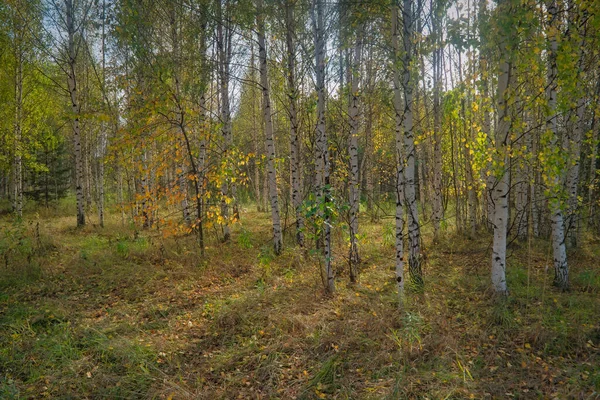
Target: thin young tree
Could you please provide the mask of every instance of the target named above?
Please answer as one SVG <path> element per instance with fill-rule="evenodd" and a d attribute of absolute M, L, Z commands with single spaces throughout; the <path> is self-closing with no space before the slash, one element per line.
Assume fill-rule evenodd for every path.
<path fill-rule="evenodd" d="M 349 93 L 348 98 L 348 114 L 350 129 L 348 141 L 349 167 L 349 236 L 350 240 L 349 259 L 350 281 L 354 283 L 358 277 L 358 267 L 360 260 L 358 246 L 358 219 L 360 198 L 359 169 L 358 144 L 359 128 L 359 116 L 360 66 L 362 59 L 362 52 L 364 29 L 364 23 L 358 22 L 359 26 L 355 34 L 353 48 L 348 57 L 347 80 Z"/>
<path fill-rule="evenodd" d="M 65 19 L 67 34 L 67 80 L 70 97 L 72 113 L 73 145 L 73 149 L 75 157 L 75 177 L 77 212 L 77 227 L 85 225 L 85 217 L 84 180 L 84 167 L 80 125 L 80 105 L 78 95 L 78 83 L 76 69 L 77 54 L 80 46 L 81 39 L 76 36 L 78 29 L 82 26 L 81 21 L 75 21 L 75 9 L 73 0 L 65 0 Z"/>
<path fill-rule="evenodd" d="M 287 93 L 289 105 L 290 141 L 290 159 L 291 189 L 292 205 L 294 209 L 296 222 L 296 240 L 299 246 L 304 246 L 304 220 L 301 209 L 302 201 L 302 190 L 300 170 L 301 147 L 301 143 L 299 135 L 297 111 L 297 98 L 298 94 L 296 78 L 295 19 L 294 21 L 295 0 L 284 0 L 286 3 L 285 7 L 286 13 L 286 50 L 287 72 Z"/>
<path fill-rule="evenodd" d="M 404 192 L 405 180 L 403 156 L 404 151 L 403 132 L 402 98 L 400 54 L 400 38 L 399 15 L 400 7 L 399 0 L 393 0 L 391 12 L 391 29 L 392 47 L 393 55 L 392 59 L 393 77 L 393 96 L 395 131 L 395 143 L 396 161 L 397 167 L 395 185 L 396 197 L 395 220 L 395 246 L 396 250 L 395 259 L 395 278 L 398 292 L 399 302 L 399 308 L 403 305 L 405 281 L 404 278 L 404 206 L 405 199 Z"/>
<path fill-rule="evenodd" d="M 323 221 L 321 228 L 320 238 L 317 242 L 318 246 L 322 246 L 322 250 L 324 258 L 323 274 L 325 290 L 329 293 L 333 293 L 335 289 L 334 273 L 332 265 L 331 241 L 330 178 L 329 151 L 325 120 L 325 104 L 326 98 L 325 75 L 326 52 L 325 23 L 325 13 L 323 0 L 312 0 L 311 12 L 315 47 L 315 61 L 316 89 L 318 98 L 317 103 L 317 117 L 315 146 L 316 150 L 315 158 L 316 172 L 316 197 Z"/>
<path fill-rule="evenodd" d="M 569 286 L 569 273 L 565 242 L 563 213 L 559 194 L 564 167 L 561 157 L 553 157 L 552 161 L 557 164 L 554 169 L 558 171 L 554 173 L 548 179 L 552 189 L 549 201 L 551 220 L 553 255 L 555 276 L 554 284 L 562 290 L 567 290 Z M 548 47 L 547 60 L 547 74 L 546 97 L 548 111 L 548 117 L 546 123 L 546 129 L 550 134 L 549 145 L 555 148 L 558 142 L 558 129 L 557 96 L 558 78 L 557 57 L 558 53 L 559 15 L 558 8 L 555 0 L 547 0 L 546 7 L 548 15 L 547 42 Z"/>
<path fill-rule="evenodd" d="M 265 28 L 263 4 L 263 0 L 257 0 L 257 19 L 258 43 L 259 47 L 260 81 L 262 93 L 262 97 L 263 115 L 265 127 L 265 144 L 267 152 L 267 168 L 271 214 L 273 229 L 273 242 L 275 254 L 280 254 L 283 246 L 282 232 L 279 211 L 276 167 L 275 144 L 273 132 L 273 127 L 271 106 L 268 77 L 267 54 L 265 35 Z"/>
<path fill-rule="evenodd" d="M 414 75 L 411 70 L 414 58 L 415 46 L 414 24 L 415 18 L 412 0 L 403 0 L 402 14 L 403 30 L 403 36 L 402 79 L 401 84 L 403 92 L 402 116 L 404 139 L 404 160 L 399 161 L 405 163 L 404 170 L 405 187 L 404 192 L 408 217 L 408 231 L 409 269 L 411 282 L 419 288 L 423 286 L 422 268 L 421 267 L 422 257 L 420 248 L 421 242 L 418 208 L 415 185 L 416 171 L 416 152 L 414 142 L 414 123 L 413 119 L 414 107 L 413 92 L 415 88 Z"/>

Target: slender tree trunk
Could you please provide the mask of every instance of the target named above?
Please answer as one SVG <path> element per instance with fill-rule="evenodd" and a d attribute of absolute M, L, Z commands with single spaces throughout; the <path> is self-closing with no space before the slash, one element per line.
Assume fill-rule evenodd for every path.
<path fill-rule="evenodd" d="M 557 59 L 558 43 L 556 35 L 558 34 L 558 10 L 555 0 L 548 0 L 546 4 L 550 20 L 549 22 L 548 45 L 548 70 L 546 95 L 550 116 L 547 121 L 547 130 L 552 133 L 551 146 L 555 147 L 558 142 L 557 113 L 557 81 L 558 77 L 557 64 Z M 569 289 L 568 268 L 564 232 L 564 224 L 563 213 L 560 200 L 556 194 L 559 190 L 561 182 L 561 173 L 553 173 L 552 180 L 553 189 L 554 196 L 549 199 L 551 218 L 553 253 L 554 265 L 555 273 L 554 284 L 562 290 Z"/>
<path fill-rule="evenodd" d="M 260 149 L 259 144 L 257 121 L 257 103 L 255 100 L 252 104 L 252 130 L 251 134 L 254 157 L 253 173 L 254 173 L 253 185 L 258 212 L 263 212 L 262 201 L 262 197 L 260 177 L 259 156 Z M 255 58 L 254 41 L 251 39 L 251 49 L 250 68 L 252 68 L 252 78 L 253 82 L 251 88 L 252 98 L 256 99 L 257 95 L 254 84 L 255 76 Z"/>
<path fill-rule="evenodd" d="M 600 125 L 600 114 L 598 111 L 598 106 L 600 103 L 600 71 L 596 73 L 597 84 L 596 87 L 596 92 L 593 98 L 596 102 L 592 103 L 596 105 L 592 110 L 591 143 L 591 150 L 589 172 L 589 189 L 588 198 L 589 208 L 588 217 L 593 226 L 594 220 L 595 203 L 597 202 L 596 197 L 598 181 L 597 167 L 598 149 L 598 141 Z"/>
<path fill-rule="evenodd" d="M 578 193 L 581 150 L 581 145 L 584 127 L 585 98 L 582 94 L 577 103 L 575 113 L 575 119 L 572 123 L 572 134 L 564 136 L 568 138 L 563 148 L 568 149 L 570 157 L 571 164 L 567 166 L 567 177 L 566 182 L 568 198 L 567 203 L 567 216 L 565 222 L 565 227 L 567 231 L 570 247 L 577 247 L 579 232 L 578 210 L 579 206 Z M 584 78 L 580 76 L 579 79 Z"/>
<path fill-rule="evenodd" d="M 408 217 L 409 263 L 409 269 L 411 280 L 418 288 L 423 286 L 421 263 L 422 258 L 420 250 L 421 243 L 417 201 L 416 197 L 415 182 L 416 171 L 415 164 L 416 153 L 414 143 L 413 108 L 413 93 L 415 86 L 411 71 L 411 66 L 414 56 L 414 12 L 412 8 L 413 4 L 412 0 L 403 0 L 403 44 L 404 50 L 402 78 L 403 98 L 404 102 L 403 106 L 404 152 L 406 163 L 404 168 L 405 180 L 405 195 Z"/>
<path fill-rule="evenodd" d="M 530 182 L 530 197 L 531 211 L 530 209 L 533 237 L 539 237 L 540 233 L 539 231 L 540 209 L 539 202 L 541 198 L 539 191 L 540 182 L 539 177 L 539 164 L 536 157 L 533 162 L 532 168 L 533 172 L 533 176 Z M 539 139 L 534 137 L 532 140 L 532 154 L 537 156 L 538 152 L 538 143 Z"/>
<path fill-rule="evenodd" d="M 15 29 L 15 96 L 14 144 L 14 157 L 13 161 L 14 165 L 13 192 L 13 209 L 18 218 L 22 218 L 23 214 L 23 182 L 22 159 L 22 136 L 23 104 L 23 50 L 21 42 L 22 38 L 20 26 Z"/>
<path fill-rule="evenodd" d="M 104 228 L 105 218 L 104 204 L 105 194 L 105 186 L 104 182 L 105 178 L 104 157 L 106 145 L 106 130 L 105 124 L 102 124 L 99 138 L 98 149 L 98 179 L 97 183 L 98 201 L 98 211 L 99 225 Z"/>
<path fill-rule="evenodd" d="M 368 39 L 366 42 L 368 46 L 368 58 L 366 62 L 365 73 L 364 93 L 366 94 L 365 105 L 365 137 L 364 152 L 360 170 L 360 176 L 365 185 L 363 192 L 366 198 L 366 208 L 372 222 L 376 220 L 373 206 L 375 193 L 374 191 L 373 172 L 374 163 L 373 162 L 373 122 L 374 112 L 373 97 L 374 93 L 373 84 L 374 78 L 373 69 L 373 46 L 368 45 Z"/>
<path fill-rule="evenodd" d="M 78 102 L 77 93 L 76 62 L 75 27 L 73 0 L 65 0 L 66 12 L 66 19 L 68 39 L 68 67 L 67 78 L 73 116 L 72 124 L 73 128 L 73 148 L 75 155 L 76 198 L 77 204 L 77 227 L 85 225 L 85 203 L 83 186 L 84 182 L 84 176 L 80 128 L 79 120 L 80 116 L 80 107 Z"/>
<path fill-rule="evenodd" d="M 440 22 L 441 15 L 438 9 L 436 0 L 431 1 L 434 43 L 433 58 L 433 110 L 434 118 L 433 141 L 433 153 L 434 158 L 433 163 L 433 214 L 434 242 L 438 242 L 441 222 L 443 218 L 442 181 L 442 136 L 441 115 L 440 92 L 442 76 L 441 75 L 441 59 L 442 55 L 440 35 L 441 35 Z"/>
<path fill-rule="evenodd" d="M 229 152 L 232 142 L 232 132 L 229 93 L 229 68 L 230 60 L 231 32 L 223 14 L 221 0 L 216 0 L 217 8 L 217 40 L 218 66 L 220 89 L 221 107 L 220 114 L 222 127 L 223 143 L 223 148 L 222 155 L 224 162 L 228 162 Z M 222 196 L 221 205 L 221 214 L 224 220 L 223 229 L 223 241 L 228 242 L 231 236 L 229 222 L 229 202 L 232 202 L 230 197 L 234 196 L 233 189 L 226 178 L 221 187 Z"/>
<path fill-rule="evenodd" d="M 358 247 L 358 224 L 359 202 L 360 189 L 359 174 L 358 144 L 359 124 L 359 77 L 362 48 L 362 37 L 365 26 L 361 26 L 356 35 L 354 47 L 354 54 L 348 57 L 348 69 L 347 73 L 348 77 L 349 100 L 348 109 L 350 132 L 348 142 L 348 149 L 350 169 L 349 196 L 349 232 L 350 240 L 349 259 L 350 279 L 353 283 L 357 281 L 358 273 L 358 266 L 360 261 Z"/>
<path fill-rule="evenodd" d="M 316 191 L 317 203 L 323 204 L 322 244 L 322 249 L 324 257 L 324 268 L 323 273 L 325 290 L 329 293 L 333 293 L 335 289 L 334 273 L 332 265 L 331 242 L 330 187 L 330 174 L 328 142 L 325 121 L 325 104 L 326 98 L 325 75 L 325 65 L 326 45 L 324 21 L 324 7 L 323 0 L 312 0 L 311 14 L 315 44 L 315 56 L 316 90 L 318 95 L 317 106 L 316 145 L 316 178 L 317 182 Z"/>
<path fill-rule="evenodd" d="M 269 190 L 269 194 L 271 206 L 271 212 L 273 231 L 274 250 L 277 255 L 281 253 L 283 243 L 278 201 L 277 181 L 275 161 L 276 161 L 275 150 L 275 144 L 273 134 L 273 126 L 271 112 L 271 107 L 268 80 L 267 54 L 265 38 L 264 13 L 262 7 L 262 0 L 258 0 L 257 11 L 258 40 L 259 48 L 260 77 L 263 99 L 263 115 L 265 123 L 265 137 L 267 153 L 267 167 Z"/>
<path fill-rule="evenodd" d="M 105 150 L 107 146 L 107 139 L 106 124 L 102 122 L 100 130 L 98 157 L 98 179 L 97 183 L 98 185 L 97 189 L 98 195 L 98 209 L 99 225 L 104 228 L 105 216 L 104 206 L 105 196 L 105 175 L 104 160 Z M 101 68 L 102 90 L 105 94 L 106 86 L 106 75 L 105 66 L 106 62 L 105 45 L 105 41 L 106 37 L 105 33 L 106 11 L 106 0 L 102 0 L 102 12 L 101 51 L 102 61 Z"/>
<path fill-rule="evenodd" d="M 529 176 L 531 172 L 526 160 L 515 160 L 516 168 L 514 168 L 516 176 L 516 180 L 515 187 L 516 191 L 515 196 L 515 224 L 517 228 L 517 237 L 524 240 L 528 234 L 529 209 L 528 204 L 530 202 L 529 193 Z M 532 128 L 532 120 L 529 111 L 525 111 L 524 117 L 525 123 L 525 129 L 524 138 L 527 151 L 530 152 L 531 148 L 532 136 L 530 131 Z"/>
<path fill-rule="evenodd" d="M 400 7 L 398 0 L 394 0 L 392 7 L 392 45 L 394 54 L 393 63 L 394 104 L 395 120 L 395 145 L 397 167 L 396 176 L 396 210 L 395 217 L 396 239 L 395 274 L 399 300 L 399 307 L 403 307 L 404 293 L 404 251 L 403 240 L 404 222 L 405 180 L 403 155 L 404 151 L 403 134 L 403 117 L 402 90 L 400 76 L 400 41 L 399 14 Z"/>
<path fill-rule="evenodd" d="M 491 279 L 494 292 L 498 295 L 507 295 L 506 272 L 506 259 L 507 229 L 509 213 L 508 207 L 509 189 L 509 178 L 508 169 L 509 161 L 507 149 L 510 144 L 510 132 L 511 125 L 510 121 L 508 92 L 511 79 L 511 65 L 508 60 L 507 42 L 510 38 L 512 27 L 506 27 L 500 31 L 500 74 L 498 78 L 498 125 L 496 131 L 496 152 L 500 168 L 495 175 L 496 179 L 492 188 L 492 200 L 494 207 Z M 498 5 L 500 12 L 509 12 L 503 7 L 507 0 L 502 0 Z"/>
<path fill-rule="evenodd" d="M 299 246 L 304 246 L 304 220 L 301 209 L 302 203 L 302 190 L 300 170 L 301 143 L 299 136 L 297 116 L 297 92 L 295 75 L 296 61 L 296 52 L 294 42 L 295 31 L 294 16 L 294 7 L 293 0 L 286 0 L 286 39 L 287 61 L 287 85 L 289 104 L 290 136 L 290 159 L 292 204 L 294 209 L 296 221 L 296 240 Z"/>
<path fill-rule="evenodd" d="M 464 183 L 467 194 L 467 210 L 466 214 L 469 224 L 471 238 L 475 237 L 476 231 L 476 197 L 473 173 L 472 166 L 472 162 L 469 149 L 470 139 L 469 133 L 471 124 L 467 121 L 466 108 L 465 104 L 466 100 L 466 94 L 462 93 L 460 100 L 460 112 L 462 129 L 464 137 L 463 155 L 465 168 L 465 181 Z M 469 84 L 463 81 L 462 66 L 463 65 L 461 51 L 458 49 L 458 66 L 459 81 L 466 86 Z"/>

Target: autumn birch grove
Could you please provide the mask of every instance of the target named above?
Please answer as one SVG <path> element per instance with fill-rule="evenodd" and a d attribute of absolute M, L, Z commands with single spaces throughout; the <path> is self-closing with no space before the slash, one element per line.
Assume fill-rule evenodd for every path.
<path fill-rule="evenodd" d="M 0 366 L 0 398 L 59 397 L 90 398 L 244 398 L 596 398 L 600 392 L 600 267 L 600 1 L 584 0 L 4 0 L 0 5 Z M 74 367 L 59 363 L 50 347 L 61 326 L 76 350 L 62 353 Z M 438 343 L 457 344 L 452 354 Z M 429 369 L 449 372 L 424 378 Z"/>

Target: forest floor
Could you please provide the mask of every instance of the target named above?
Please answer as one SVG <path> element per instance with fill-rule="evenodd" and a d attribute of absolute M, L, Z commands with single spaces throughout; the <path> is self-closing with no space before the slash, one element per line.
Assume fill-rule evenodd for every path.
<path fill-rule="evenodd" d="M 510 295 L 504 302 L 493 299 L 489 291 L 490 234 L 469 240 L 449 232 L 437 246 L 426 237 L 425 290 L 422 295 L 408 289 L 404 312 L 398 312 L 393 272 L 393 220 L 362 221 L 362 268 L 358 285 L 349 285 L 341 247 L 336 259 L 337 290 L 334 296 L 324 296 L 316 259 L 289 245 L 281 256 L 275 258 L 270 251 L 269 215 L 254 212 L 254 207 L 242 213 L 242 222 L 234 226 L 232 243 L 209 242 L 205 258 L 200 257 L 193 236 L 164 238 L 155 231 L 136 232 L 130 227 L 122 227 L 116 214 L 110 216 L 104 229 L 91 225 L 76 230 L 74 216 L 43 215 L 18 227 L 5 216 L 0 222 L 0 398 L 215 399 L 374 399 L 551 398 L 600 399 L 600 239 L 588 237 L 582 247 L 570 253 L 572 291 L 562 294 L 552 287 L 551 251 L 547 241 L 512 243 L 507 270 Z M 344 243 L 342 232 L 336 232 L 335 241 Z"/>

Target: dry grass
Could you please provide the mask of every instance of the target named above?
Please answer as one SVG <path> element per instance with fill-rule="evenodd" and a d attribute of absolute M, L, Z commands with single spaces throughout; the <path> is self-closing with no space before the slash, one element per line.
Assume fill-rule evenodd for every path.
<path fill-rule="evenodd" d="M 39 236 L 33 223 L 23 229 L 22 237 L 32 237 L 29 250 L 11 249 L 8 265 L 2 267 L 0 279 L 0 398 L 69 398 L 278 399 L 521 398 L 598 398 L 600 391 L 600 245 L 590 237 L 583 248 L 571 254 L 572 292 L 560 293 L 551 288 L 551 272 L 547 270 L 548 242 L 515 245 L 509 260 L 510 297 L 501 303 L 490 297 L 488 290 L 489 241 L 467 240 L 449 233 L 438 246 L 427 242 L 426 285 L 424 294 L 408 293 L 405 311 L 398 312 L 393 278 L 393 248 L 388 238 L 388 222 L 373 224 L 364 221 L 362 246 L 363 262 L 359 285 L 348 285 L 343 248 L 337 248 L 338 290 L 334 297 L 323 296 L 316 260 L 290 245 L 280 257 L 273 257 L 269 248 L 270 229 L 267 215 L 246 211 L 229 244 L 209 243 L 205 259 L 200 258 L 192 236 L 164 239 L 154 232 L 135 232 L 112 216 L 105 229 L 89 226 L 80 230 L 73 229 L 74 218 L 48 215 L 40 220 Z"/>

